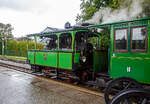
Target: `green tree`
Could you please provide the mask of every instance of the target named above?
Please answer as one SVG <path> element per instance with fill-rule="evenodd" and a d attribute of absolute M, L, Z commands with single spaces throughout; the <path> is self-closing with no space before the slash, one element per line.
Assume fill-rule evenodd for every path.
<path fill-rule="evenodd" d="M 0 37 L 1 41 L 3 39 L 8 39 L 13 38 L 12 32 L 13 28 L 12 28 L 11 24 L 6 24 L 0 23 Z"/>
<path fill-rule="evenodd" d="M 86 0 L 81 0 L 82 2 L 80 6 L 81 12 L 80 16 L 78 13 L 76 21 L 78 22 L 80 20 L 84 21 L 89 19 L 93 16 L 95 12 L 99 10 L 93 3 L 93 0 L 89 0 L 85 1 Z"/>
<path fill-rule="evenodd" d="M 5 52 L 6 47 L 4 47 L 6 45 L 7 41 L 14 36 L 12 35 L 12 30 L 14 29 L 12 27 L 11 24 L 3 24 L 3 23 L 0 23 L 0 40 L 1 40 L 2 44 L 1 43 L 2 47 L 4 47 L 4 48 L 1 49 L 2 50 L 2 53 L 4 55 L 4 52 Z M 5 48 L 5 49 L 4 49 Z"/>
<path fill-rule="evenodd" d="M 121 3 L 125 1 L 126 0 L 81 0 L 80 8 L 81 10 L 81 14 L 77 14 L 76 18 L 76 22 L 81 21 L 85 21 L 92 18 L 92 17 L 100 8 L 107 7 L 112 8 L 114 11 L 114 9 L 118 9 L 119 8 Z"/>
<path fill-rule="evenodd" d="M 18 41 L 13 39 L 9 39 L 11 40 L 8 40 L 6 47 L 7 47 L 5 55 L 6 53 L 6 55 L 15 56 L 21 56 L 26 57 L 27 55 L 27 50 L 30 49 L 34 49 L 35 47 L 34 46 L 34 42 L 32 41 L 25 41 L 27 40 L 23 41 Z M 42 50 L 44 46 L 42 45 L 44 44 L 38 43 L 37 44 L 37 49 L 38 49 Z M 1 49 L 1 45 L 0 47 Z"/>

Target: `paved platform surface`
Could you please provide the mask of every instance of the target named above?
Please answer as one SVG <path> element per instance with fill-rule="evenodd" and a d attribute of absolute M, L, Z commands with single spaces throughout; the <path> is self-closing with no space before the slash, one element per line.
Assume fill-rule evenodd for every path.
<path fill-rule="evenodd" d="M 47 80 L 41 79 L 33 75 L 28 74 L 10 69 L 6 68 L 0 66 L 0 104 L 105 104 L 104 102 L 104 98 L 99 96 L 93 95 L 88 93 L 82 92 L 78 90 L 71 88 L 66 87 L 55 83 L 50 82 Z"/>

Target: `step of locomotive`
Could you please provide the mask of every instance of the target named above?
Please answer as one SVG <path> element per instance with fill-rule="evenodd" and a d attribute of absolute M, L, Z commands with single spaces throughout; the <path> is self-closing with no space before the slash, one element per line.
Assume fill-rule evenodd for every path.
<path fill-rule="evenodd" d="M 79 80 L 79 77 L 75 76 L 69 76 L 69 78 L 74 79 L 75 79 Z"/>
<path fill-rule="evenodd" d="M 56 72 L 56 70 L 48 70 L 51 72 Z M 45 70 L 44 69 L 44 71 L 45 71 Z"/>
<path fill-rule="evenodd" d="M 56 76 L 57 76 L 57 73 L 44 73 L 45 75 Z"/>
<path fill-rule="evenodd" d="M 64 80 L 69 79 L 71 78 L 65 77 L 58 77 Z"/>

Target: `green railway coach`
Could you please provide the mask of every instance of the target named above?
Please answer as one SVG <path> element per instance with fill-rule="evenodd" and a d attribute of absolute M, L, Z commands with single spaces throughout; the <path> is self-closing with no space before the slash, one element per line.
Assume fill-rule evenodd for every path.
<path fill-rule="evenodd" d="M 109 32 L 110 39 L 109 56 L 109 74 L 111 78 L 128 77 L 132 78 L 142 83 L 145 83 L 150 84 L 150 68 L 149 70 L 150 64 L 150 44 L 149 40 L 150 36 L 150 18 L 142 18 L 144 19 L 140 19 L 131 21 L 115 22 L 117 23 L 104 24 L 100 25 L 90 26 L 91 29 L 107 29 Z"/>
<path fill-rule="evenodd" d="M 37 37 L 39 37 L 45 41 L 47 42 L 43 50 L 31 49 L 33 50 L 28 50 L 28 61 L 31 65 L 32 69 L 44 70 L 45 71 L 47 70 L 52 71 L 52 70 L 56 72 L 56 74 L 63 72 L 70 73 L 76 73 L 76 76 L 80 77 L 81 75 L 86 73 L 87 74 L 88 69 L 89 69 L 93 70 L 90 72 L 94 73 L 99 72 L 99 71 L 104 69 L 104 67 L 106 64 L 107 63 L 101 59 L 107 56 L 106 52 L 100 51 L 99 44 L 99 42 L 100 34 L 91 32 L 85 27 L 73 27 L 69 29 L 59 30 L 47 33 L 32 34 L 28 35 L 29 37 L 33 36 L 35 40 L 35 48 L 36 46 Z M 94 37 L 95 39 L 96 37 L 95 48 L 93 52 L 93 47 L 92 43 L 87 42 Z"/>

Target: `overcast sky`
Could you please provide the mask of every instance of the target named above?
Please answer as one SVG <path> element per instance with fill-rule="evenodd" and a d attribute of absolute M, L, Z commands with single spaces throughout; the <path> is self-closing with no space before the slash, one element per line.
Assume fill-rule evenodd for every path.
<path fill-rule="evenodd" d="M 14 28 L 13 33 L 15 37 L 19 37 L 27 35 L 26 34 L 42 32 L 40 31 L 44 30 L 47 26 L 51 27 L 60 28 L 64 28 L 64 24 L 68 21 L 73 25 L 75 24 L 75 20 L 77 13 L 80 13 L 80 0 L 0 0 L 0 22 L 3 23 L 10 23 L 13 27 Z"/>

